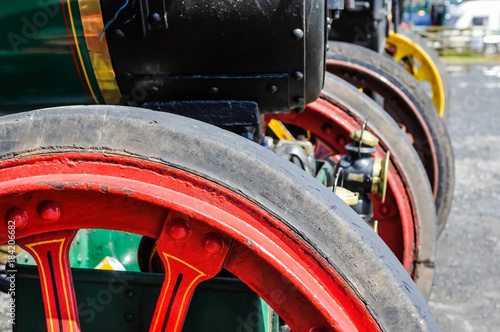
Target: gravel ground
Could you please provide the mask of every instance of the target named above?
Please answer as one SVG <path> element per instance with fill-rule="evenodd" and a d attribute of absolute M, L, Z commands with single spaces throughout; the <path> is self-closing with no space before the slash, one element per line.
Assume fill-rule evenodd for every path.
<path fill-rule="evenodd" d="M 449 66 L 452 95 L 452 112 L 449 117 L 448 128 L 455 152 L 456 174 L 456 185 L 453 207 L 446 226 L 439 240 L 435 285 L 431 297 L 430 304 L 444 332 L 475 331 L 498 331 L 500 324 L 500 288 L 497 281 L 500 271 L 496 258 L 500 256 L 500 111 L 500 66 Z M 6 296 L 0 296 L 0 332 L 10 332 L 6 317 Z"/>
<path fill-rule="evenodd" d="M 443 330 L 452 332 L 471 331 L 498 331 L 500 324 L 500 289 L 498 281 L 500 270 L 498 259 L 500 252 L 500 82 L 500 66 L 449 66 L 452 94 L 452 112 L 449 117 L 448 128 L 455 154 L 456 184 L 453 206 L 447 225 L 438 242 L 438 255 L 436 263 L 436 278 L 430 304 Z"/>

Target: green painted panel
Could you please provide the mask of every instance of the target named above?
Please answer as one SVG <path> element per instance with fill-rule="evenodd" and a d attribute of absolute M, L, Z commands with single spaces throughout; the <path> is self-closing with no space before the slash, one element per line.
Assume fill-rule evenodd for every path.
<path fill-rule="evenodd" d="M 127 271 L 134 271 L 139 272 L 140 270 L 137 259 L 137 253 L 142 236 L 132 233 L 99 229 L 85 229 L 78 232 L 72 244 L 70 251 L 70 259 L 72 267 L 83 268 L 93 268 L 101 262 L 107 256 L 115 258 L 124 266 Z"/>
<path fill-rule="evenodd" d="M 83 229 L 78 231 L 70 247 L 69 258 L 71 267 L 93 269 L 105 258 L 109 256 L 115 258 L 125 267 L 126 271 L 134 271 L 139 272 L 140 270 L 138 263 L 137 254 L 142 235 L 125 232 L 111 230 L 97 229 Z M 17 259 L 19 263 L 33 265 L 37 264 L 28 252 L 24 251 L 18 255 Z"/>
<path fill-rule="evenodd" d="M 148 331 L 163 280 L 164 274 L 156 274 L 78 269 L 72 271 L 80 317 L 82 332 L 88 331 L 131 332 Z M 196 290 L 188 312 L 183 332 L 250 332 L 278 332 L 278 318 L 262 300 L 249 288 L 238 279 L 230 278 L 214 278 L 200 284 Z M 16 300 L 16 327 L 18 332 L 43 331 L 45 326 L 41 288 L 35 267 L 18 265 Z"/>
<path fill-rule="evenodd" d="M 64 0 L 64 8 L 60 0 L 5 0 L 0 2 L 0 114 L 51 106 L 75 104 L 93 104 L 102 100 L 85 44 L 78 6 L 78 0 Z M 94 91 L 95 99 L 90 91 Z"/>

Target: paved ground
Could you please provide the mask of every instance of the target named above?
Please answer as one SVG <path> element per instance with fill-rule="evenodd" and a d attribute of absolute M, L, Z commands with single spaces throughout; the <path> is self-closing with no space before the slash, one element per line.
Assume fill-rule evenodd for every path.
<path fill-rule="evenodd" d="M 449 118 L 448 127 L 455 153 L 456 171 L 456 187 L 453 207 L 448 223 L 439 240 L 435 285 L 430 304 L 444 332 L 472 331 L 476 332 L 500 330 L 500 286 L 498 280 L 500 276 L 500 266 L 498 258 L 500 253 L 500 66 L 470 66 L 466 68 L 459 66 L 449 66 L 452 72 L 450 79 L 452 94 L 452 112 Z M 0 332 L 9 332 L 4 314 L 5 306 L 0 304 Z"/>
<path fill-rule="evenodd" d="M 500 66 L 490 66 L 451 67 L 452 111 L 449 118 L 448 127 L 455 153 L 456 183 L 453 207 L 447 225 L 439 240 L 438 255 L 436 264 L 437 274 L 430 304 L 443 330 L 451 332 L 472 331 L 500 331 L 500 267 L 498 259 L 500 252 Z"/>

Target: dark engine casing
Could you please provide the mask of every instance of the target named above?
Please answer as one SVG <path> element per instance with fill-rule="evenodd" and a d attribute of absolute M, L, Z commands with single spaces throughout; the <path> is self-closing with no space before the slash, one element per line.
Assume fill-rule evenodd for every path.
<path fill-rule="evenodd" d="M 326 0 L 318 0 L 129 0 L 126 5 L 120 0 L 101 0 L 107 41 L 118 84 L 126 104 L 142 106 L 172 101 L 241 100 L 256 102 L 261 113 L 288 112 L 292 109 L 302 110 L 306 103 L 314 101 L 319 95 L 323 85 L 325 49 L 327 40 Z"/>
<path fill-rule="evenodd" d="M 384 48 L 386 39 L 388 34 L 389 24 L 387 16 L 389 12 L 388 4 L 388 0 L 367 0 L 365 1 L 352 1 L 353 7 L 347 8 L 341 14 L 339 19 L 332 22 L 332 28 L 329 34 L 329 39 L 332 40 L 353 43 L 368 48 L 382 54 Z"/>

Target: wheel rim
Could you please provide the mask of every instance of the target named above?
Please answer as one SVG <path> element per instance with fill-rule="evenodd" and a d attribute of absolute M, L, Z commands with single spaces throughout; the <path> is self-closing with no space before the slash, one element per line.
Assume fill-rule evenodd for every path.
<path fill-rule="evenodd" d="M 389 168 L 388 185 L 386 200 L 382 203 L 380 195 L 370 195 L 373 201 L 374 219 L 379 221 L 379 235 L 398 258 L 411 276 L 416 279 L 415 263 L 418 259 L 418 221 L 413 212 L 411 194 L 407 192 L 404 181 L 404 177 L 400 172 L 398 162 L 392 158 Z M 293 113 L 272 115 L 272 117 L 283 122 L 301 127 L 311 132 L 317 140 L 316 145 L 316 157 L 321 159 L 340 154 L 346 154 L 345 145 L 350 142 L 349 133 L 362 127 L 362 121 L 346 112 L 334 101 L 323 95 L 318 100 L 307 105 L 305 111 L 299 114 Z M 375 156 L 381 158 L 385 156 L 385 147 L 378 146 Z"/>
<path fill-rule="evenodd" d="M 384 108 L 396 122 L 404 126 L 405 131 L 409 134 L 414 147 L 423 164 L 433 192 L 434 200 L 437 196 L 439 179 L 439 173 L 438 160 L 434 143 L 432 136 L 421 114 L 414 104 L 401 88 L 399 88 L 380 74 L 363 66 L 351 62 L 338 59 L 327 59 L 327 71 L 336 75 L 358 88 L 368 89 L 380 95 L 384 98 Z"/>
<path fill-rule="evenodd" d="M 233 273 L 257 292 L 295 331 L 329 331 L 380 330 L 364 305 L 335 270 L 327 267 L 311 248 L 280 221 L 248 200 L 215 183 L 179 169 L 133 157 L 90 153 L 67 152 L 3 161 L 0 165 L 0 212 L 16 223 L 16 240 L 36 258 L 41 279 L 48 326 L 54 330 L 79 330 L 76 304 L 67 254 L 69 246 L 77 228 L 102 228 L 128 231 L 159 239 L 158 246 L 165 255 L 163 260 L 171 276 L 183 275 L 191 282 L 177 288 L 184 297 L 176 296 L 166 278 L 150 331 L 180 331 L 187 308 L 186 302 L 198 282 L 213 276 L 222 267 Z M 183 257 L 180 249 L 187 247 L 198 254 L 194 257 Z M 276 298 L 277 291 L 294 297 L 294 301 L 283 301 L 283 297 Z M 0 232 L 0 243 L 8 242 L 7 231 Z M 163 320 L 168 315 L 176 319 Z M 7 223 L 2 227 L 7 230 Z"/>
<path fill-rule="evenodd" d="M 385 42 L 394 50 L 391 54 L 394 60 L 398 63 L 405 61 L 407 70 L 419 81 L 428 81 L 430 84 L 432 92 L 432 99 L 440 116 L 443 117 L 445 110 L 445 95 L 443 82 L 436 66 L 429 55 L 418 45 L 406 36 L 393 32 L 389 32 L 389 35 Z M 420 67 L 415 64 L 415 59 L 419 63 Z"/>

